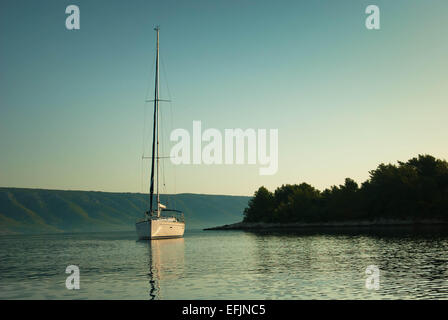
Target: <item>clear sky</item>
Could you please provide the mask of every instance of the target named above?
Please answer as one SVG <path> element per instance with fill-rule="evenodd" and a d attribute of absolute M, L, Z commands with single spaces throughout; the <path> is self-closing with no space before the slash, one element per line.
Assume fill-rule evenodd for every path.
<path fill-rule="evenodd" d="M 148 192 L 148 160 L 141 161 L 143 141 L 148 146 L 151 108 L 144 100 L 151 97 L 153 83 L 155 38 L 154 25 L 161 25 L 162 84 L 160 96 L 173 99 L 173 103 L 161 107 L 169 122 L 165 127 L 192 129 L 192 120 L 201 120 L 203 128 L 250 128 L 279 129 L 279 168 L 276 175 L 260 177 L 257 165 L 167 165 L 168 179 L 174 181 L 165 191 L 172 192 L 249 195 L 262 184 L 271 189 L 285 183 L 307 182 L 321 189 L 343 183 L 345 176 L 362 183 L 379 163 L 406 160 L 420 153 L 428 153 L 440 158 L 448 159 L 448 40 L 448 1 L 375 0 L 305 1 L 220 0 L 160 1 L 136 0 L 125 1 L 3 0 L 0 4 L 0 186 L 131 192 Z M 81 13 L 81 30 L 69 31 L 65 28 L 65 7 L 71 4 L 79 5 Z M 375 3 L 381 10 L 381 30 L 367 30 L 365 26 L 365 7 Z"/>

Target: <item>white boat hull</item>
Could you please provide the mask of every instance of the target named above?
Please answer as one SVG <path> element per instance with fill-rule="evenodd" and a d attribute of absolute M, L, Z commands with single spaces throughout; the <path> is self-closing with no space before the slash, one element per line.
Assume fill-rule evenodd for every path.
<path fill-rule="evenodd" d="M 144 219 L 136 223 L 136 229 L 139 240 L 160 239 L 175 238 L 183 237 L 184 232 L 185 228 L 185 223 L 168 218 L 151 219 L 147 218 L 149 219 Z"/>

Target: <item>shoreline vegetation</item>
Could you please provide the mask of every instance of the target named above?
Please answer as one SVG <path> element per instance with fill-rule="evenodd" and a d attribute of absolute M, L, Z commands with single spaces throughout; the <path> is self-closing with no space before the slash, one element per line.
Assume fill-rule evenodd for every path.
<path fill-rule="evenodd" d="M 204 230 L 276 230 L 310 228 L 375 227 L 421 226 L 426 225 L 448 226 L 448 162 L 429 155 L 419 155 L 405 162 L 398 161 L 398 165 L 390 164 L 381 164 L 374 170 L 369 171 L 369 178 L 359 186 L 353 179 L 346 178 L 344 184 L 320 191 L 307 183 L 282 185 L 272 192 L 262 186 L 254 194 L 244 211 L 244 218 L 242 222 L 204 229 Z"/>

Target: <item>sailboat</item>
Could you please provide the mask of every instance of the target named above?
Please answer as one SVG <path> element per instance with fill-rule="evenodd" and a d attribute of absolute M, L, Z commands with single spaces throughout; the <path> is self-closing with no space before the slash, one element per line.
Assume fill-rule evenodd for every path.
<path fill-rule="evenodd" d="M 144 213 L 144 217 L 136 221 L 136 229 L 139 240 L 174 238 L 183 237 L 185 226 L 185 220 L 182 212 L 174 209 L 169 209 L 160 201 L 159 186 L 159 162 L 161 158 L 159 154 L 159 102 L 164 100 L 159 99 L 159 33 L 160 29 L 158 26 L 154 29 L 157 34 L 157 43 L 155 83 L 154 103 L 153 134 L 152 148 L 151 167 L 150 190 L 150 200 L 149 209 Z M 154 203 L 154 185 L 156 185 L 156 203 Z M 156 172 L 156 182 L 154 178 Z"/>

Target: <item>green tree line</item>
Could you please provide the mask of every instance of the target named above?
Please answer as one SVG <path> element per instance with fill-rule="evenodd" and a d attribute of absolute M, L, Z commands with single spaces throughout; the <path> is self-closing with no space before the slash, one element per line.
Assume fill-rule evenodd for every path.
<path fill-rule="evenodd" d="M 448 220 L 448 162 L 429 155 L 419 155 L 405 162 L 399 161 L 397 165 L 391 164 L 380 164 L 375 170 L 369 171 L 369 178 L 359 186 L 352 178 L 346 178 L 344 184 L 320 191 L 307 183 L 282 185 L 272 192 L 262 186 L 254 194 L 244 211 L 244 222 L 331 222 L 357 220 L 394 219 L 409 219 L 413 220 L 434 219 Z"/>

